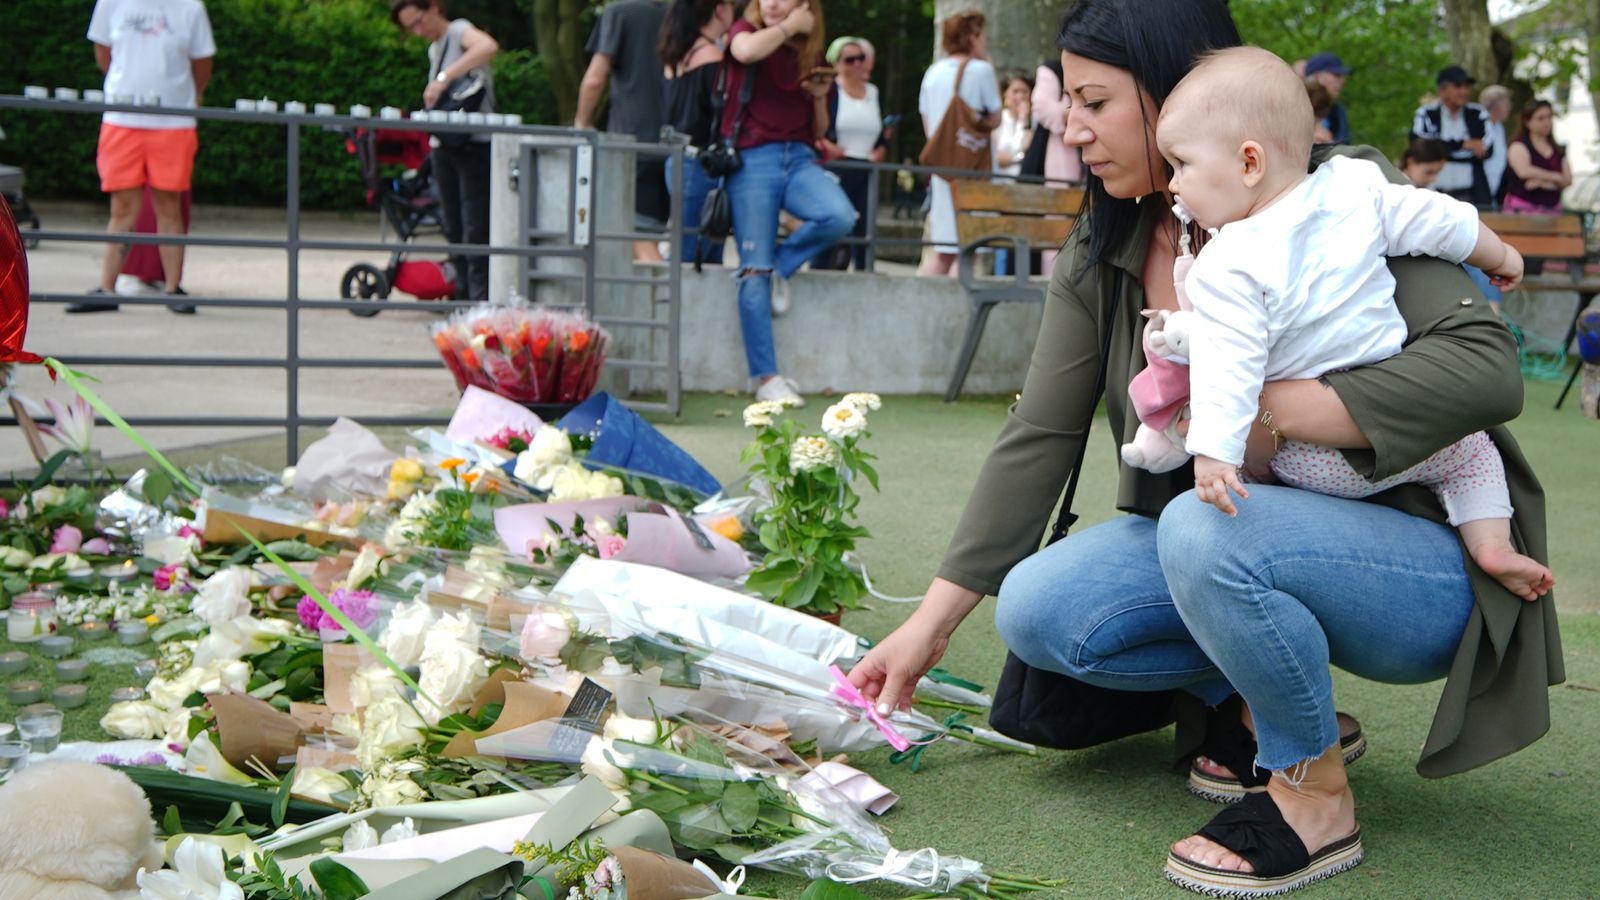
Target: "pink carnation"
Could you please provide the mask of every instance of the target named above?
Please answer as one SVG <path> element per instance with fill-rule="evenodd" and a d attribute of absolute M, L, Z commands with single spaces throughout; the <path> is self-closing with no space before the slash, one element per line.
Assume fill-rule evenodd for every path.
<path fill-rule="evenodd" d="M 341 611 L 356 625 L 364 630 L 377 620 L 379 608 L 376 596 L 372 591 L 354 591 L 341 588 L 332 592 L 327 598 L 329 603 Z M 311 596 L 305 595 L 297 605 L 297 612 L 302 623 L 307 629 L 322 634 L 325 639 L 338 640 L 345 635 L 344 629 Z"/>
<path fill-rule="evenodd" d="M 83 543 L 80 552 L 93 555 L 110 555 L 111 551 L 110 544 L 103 538 L 97 537 Z"/>
<path fill-rule="evenodd" d="M 599 559 L 609 559 L 621 553 L 626 545 L 626 540 L 619 535 L 611 534 L 600 537 L 596 543 Z"/>
<path fill-rule="evenodd" d="M 76 553 L 83 545 L 83 536 L 81 530 L 69 524 L 59 526 L 53 537 L 49 553 Z"/>

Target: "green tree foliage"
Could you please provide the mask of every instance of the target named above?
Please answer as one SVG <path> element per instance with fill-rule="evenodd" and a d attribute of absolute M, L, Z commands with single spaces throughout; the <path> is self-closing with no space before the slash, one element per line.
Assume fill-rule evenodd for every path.
<path fill-rule="evenodd" d="M 1371 144 L 1394 158 L 1404 148 L 1419 98 L 1432 90 L 1437 71 L 1448 62 L 1446 35 L 1437 18 L 1438 5 L 1430 0 L 1354 0 L 1333 4 L 1300 0 L 1236 0 L 1230 6 L 1243 38 L 1292 61 L 1320 52 L 1336 52 L 1353 71 L 1340 99 L 1349 112 L 1353 142 Z"/>
<path fill-rule="evenodd" d="M 207 0 L 218 51 L 205 105 L 231 107 L 234 98 L 270 97 L 279 101 L 332 102 L 344 109 L 353 104 L 417 108 L 426 75 L 425 43 L 397 30 L 387 18 L 388 0 Z M 61 4 L 55 0 L 10 0 L 5 15 L 7 42 L 29 52 L 0 54 L 0 90 L 19 93 L 22 85 L 97 87 L 102 83 L 86 33 L 90 3 Z M 283 127 L 202 121 L 194 190 L 200 202 L 273 205 L 283 203 L 287 154 Z M 2 123 L 11 137 L 0 149 L 6 161 L 25 166 L 32 194 L 59 197 L 99 197 L 94 161 L 99 117 L 78 113 L 7 114 Z M 366 193 L 354 158 L 346 153 L 344 136 L 316 129 L 302 130 L 301 199 L 307 208 L 360 208 Z M 530 49 L 503 49 L 494 65 L 500 110 L 521 113 L 530 124 L 554 121 L 555 107 L 539 62 Z M 454 13 L 475 13 L 465 1 Z"/>

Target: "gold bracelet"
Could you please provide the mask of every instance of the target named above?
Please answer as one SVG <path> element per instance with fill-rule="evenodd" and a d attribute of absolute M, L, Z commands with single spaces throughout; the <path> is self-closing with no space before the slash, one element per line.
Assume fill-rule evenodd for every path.
<path fill-rule="evenodd" d="M 1259 424 L 1266 428 L 1272 436 L 1274 443 L 1273 452 L 1280 450 L 1287 439 L 1283 432 L 1277 426 L 1272 412 L 1265 407 L 1265 394 L 1263 390 L 1258 401 L 1261 410 L 1258 419 Z"/>

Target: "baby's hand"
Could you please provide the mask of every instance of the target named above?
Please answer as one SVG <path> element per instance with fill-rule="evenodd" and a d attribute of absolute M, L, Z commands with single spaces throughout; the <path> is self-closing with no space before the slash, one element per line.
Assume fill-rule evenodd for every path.
<path fill-rule="evenodd" d="M 1524 273 L 1524 264 L 1522 256 L 1516 248 L 1506 243 L 1504 258 L 1499 266 L 1485 270 L 1492 284 L 1504 291 L 1513 290 L 1521 283 Z"/>
<path fill-rule="evenodd" d="M 1249 494 L 1238 477 L 1237 467 L 1205 456 L 1194 457 L 1194 470 L 1197 496 L 1204 502 L 1211 504 L 1230 516 L 1237 516 L 1237 510 L 1229 494 L 1229 488 L 1242 499 L 1247 499 Z"/>

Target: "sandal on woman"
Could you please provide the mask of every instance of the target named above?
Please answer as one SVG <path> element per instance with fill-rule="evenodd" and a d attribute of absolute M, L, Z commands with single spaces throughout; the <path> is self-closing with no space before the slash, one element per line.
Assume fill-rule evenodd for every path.
<path fill-rule="evenodd" d="M 1243 872 L 1216 868 L 1169 853 L 1163 875 L 1174 884 L 1191 891 L 1215 897 L 1254 898 L 1287 893 L 1357 866 L 1364 858 L 1359 825 L 1348 835 L 1308 854 L 1301 839 L 1283 818 L 1277 805 L 1267 792 L 1252 794 L 1218 814 L 1197 833 L 1249 861 L 1253 871 Z"/>
<path fill-rule="evenodd" d="M 1207 772 L 1197 760 L 1191 763 L 1187 784 L 1189 792 L 1207 801 L 1224 804 L 1238 803 L 1248 795 L 1264 792 L 1271 776 L 1270 772 L 1256 770 L 1255 763 L 1257 747 L 1253 734 L 1235 717 L 1223 722 L 1213 721 L 1208 727 L 1207 741 L 1201 755 L 1234 773 L 1233 777 Z M 1345 713 L 1337 713 L 1340 732 L 1340 745 L 1346 766 L 1361 757 L 1367 751 L 1367 741 L 1357 720 Z"/>

